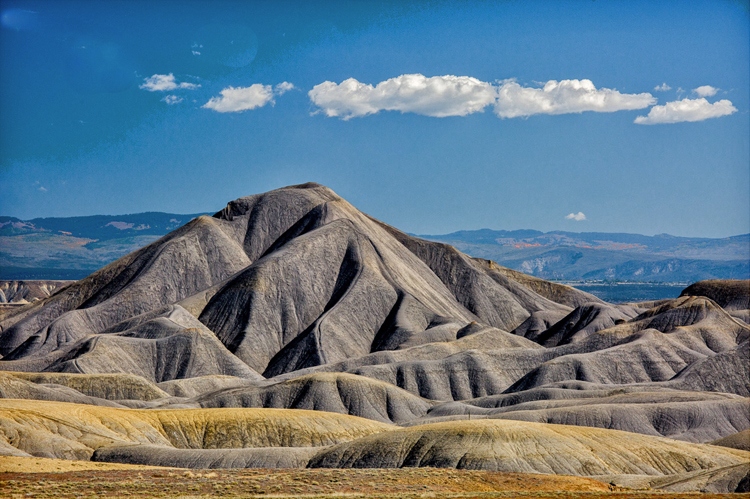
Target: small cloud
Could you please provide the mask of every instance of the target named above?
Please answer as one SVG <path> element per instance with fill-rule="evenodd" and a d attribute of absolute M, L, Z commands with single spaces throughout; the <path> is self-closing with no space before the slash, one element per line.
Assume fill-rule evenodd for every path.
<path fill-rule="evenodd" d="M 240 112 L 253 109 L 264 106 L 270 102 L 273 102 L 273 90 L 271 85 L 254 84 L 249 87 L 229 87 L 222 90 L 220 97 L 213 97 L 202 107 L 223 113 L 232 112 Z"/>
<path fill-rule="evenodd" d="M 193 50 L 192 49 L 192 54 L 195 55 L 199 55 L 197 56 L 201 55 L 201 52 Z"/>
<path fill-rule="evenodd" d="M 654 91 L 658 91 L 662 92 L 664 91 L 668 91 L 672 89 L 672 87 L 671 87 L 665 83 L 660 84 L 662 85 L 656 85 L 658 86 L 654 87 Z"/>
<path fill-rule="evenodd" d="M 653 106 L 647 116 L 638 116 L 633 123 L 645 125 L 660 124 L 668 124 L 682 122 L 693 122 L 702 121 L 707 119 L 730 115 L 737 111 L 730 100 L 721 100 L 711 104 L 705 98 L 693 99 L 686 99 L 678 101 L 669 102 L 664 105 Z"/>
<path fill-rule="evenodd" d="M 676 91 L 678 97 L 685 93 L 687 92 L 683 89 L 684 88 L 678 87 Z"/>
<path fill-rule="evenodd" d="M 295 88 L 294 85 L 288 82 L 282 82 L 274 87 L 257 83 L 247 87 L 229 87 L 224 89 L 220 92 L 221 96 L 211 98 L 202 108 L 212 109 L 217 112 L 225 113 L 230 112 L 241 112 L 265 106 L 267 104 L 275 105 L 274 96 L 281 95 L 287 91 Z"/>
<path fill-rule="evenodd" d="M 597 89 L 590 79 L 579 79 L 561 81 L 551 80 L 545 83 L 542 88 L 523 87 L 513 80 L 506 80 L 501 83 L 498 90 L 498 98 L 495 104 L 495 113 L 502 118 L 526 117 L 537 114 L 556 115 L 589 111 L 596 112 L 611 112 L 640 109 L 647 107 L 656 103 L 657 99 L 649 93 L 631 94 L 623 94 L 614 89 L 602 88 Z"/>
<path fill-rule="evenodd" d="M 164 97 L 161 101 L 165 102 L 169 105 L 172 105 L 177 104 L 185 100 L 181 97 L 180 97 L 173 95 L 168 95 Z"/>
<path fill-rule="evenodd" d="M 39 191 L 44 192 L 48 192 L 48 189 L 43 186 L 39 186 L 38 189 Z"/>
<path fill-rule="evenodd" d="M 275 93 L 278 95 L 282 95 L 282 94 L 295 88 L 295 86 L 291 83 L 287 82 L 283 82 L 278 84 L 275 86 Z"/>
<path fill-rule="evenodd" d="M 570 220 L 581 221 L 586 220 L 586 218 L 585 214 L 579 211 L 577 214 L 571 213 L 565 216 L 566 219 Z"/>
<path fill-rule="evenodd" d="M 708 85 L 700 86 L 691 91 L 696 94 L 700 97 L 709 97 L 713 96 L 717 93 L 719 89 Z"/>
<path fill-rule="evenodd" d="M 144 83 L 138 87 L 151 92 L 162 91 L 169 91 L 177 89 L 194 89 L 200 87 L 200 85 L 184 82 L 178 83 L 172 73 L 165 75 L 155 74 L 149 78 L 144 78 Z"/>

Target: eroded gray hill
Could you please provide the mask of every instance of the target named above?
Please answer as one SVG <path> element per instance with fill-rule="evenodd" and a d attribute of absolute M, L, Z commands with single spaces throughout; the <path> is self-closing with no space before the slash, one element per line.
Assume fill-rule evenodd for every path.
<path fill-rule="evenodd" d="M 238 199 L 212 217 L 201 216 L 164 237 L 45 298 L 5 315 L 0 325 L 0 397 L 80 404 L 110 410 L 138 409 L 138 419 L 163 409 L 215 411 L 219 408 L 244 408 L 262 420 L 265 409 L 311 409 L 322 415 L 336 413 L 377 422 L 378 433 L 322 450 L 301 444 L 289 453 L 266 449 L 267 444 L 221 449 L 182 449 L 155 437 L 114 437 L 95 447 L 73 439 L 58 457 L 83 456 L 102 460 L 184 466 L 441 466 L 577 474 L 683 474 L 682 483 L 696 484 L 699 469 L 713 476 L 736 475 L 742 451 L 731 459 L 685 447 L 678 440 L 700 443 L 716 441 L 750 429 L 749 318 L 749 281 L 707 281 L 688 287 L 679 299 L 621 305 L 607 304 L 586 293 L 509 270 L 489 261 L 470 257 L 445 244 L 418 239 L 363 214 L 323 185 L 305 184 Z M 615 464 L 602 465 L 600 455 L 572 457 L 559 449 L 600 441 L 613 429 L 658 438 L 658 454 L 635 450 Z M 507 461 L 503 445 L 532 430 L 555 441 L 541 461 L 523 449 L 519 457 Z M 58 439 L 36 424 L 21 447 L 17 440 L 0 441 L 0 453 L 41 455 L 34 438 Z M 28 406 L 9 406 L 0 418 L 4 427 L 26 432 Z M 600 428 L 592 433 L 544 433 L 561 427 Z M 425 454 L 420 449 L 441 434 L 453 444 L 436 444 Z M 413 442 L 397 451 L 387 450 L 398 440 Z M 617 432 L 613 439 L 641 448 Z M 397 425 L 423 429 L 400 433 Z M 466 445 L 478 449 L 470 460 Z M 127 418 L 127 412 L 117 412 L 117 422 Z M 262 424 L 279 425 L 277 416 Z"/>

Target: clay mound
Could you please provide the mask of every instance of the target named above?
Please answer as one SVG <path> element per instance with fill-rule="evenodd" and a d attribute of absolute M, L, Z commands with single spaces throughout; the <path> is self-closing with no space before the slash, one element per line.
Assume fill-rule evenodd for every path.
<path fill-rule="evenodd" d="M 351 415 L 388 423 L 402 423 L 424 415 L 433 403 L 389 384 L 364 377 L 341 373 L 322 373 L 303 376 L 268 386 L 258 387 L 236 387 L 219 390 L 193 399 L 203 407 L 256 407 L 317 410 Z"/>
<path fill-rule="evenodd" d="M 737 394 L 745 397 L 750 396 L 750 341 L 745 341 L 731 350 L 725 351 L 696 362 L 687 367 L 667 383 L 673 388 L 686 390 L 724 392 Z"/>
<path fill-rule="evenodd" d="M 551 311 L 543 311 L 534 312 L 520 325 L 511 332 L 515 335 L 531 338 L 538 337 L 550 328 L 563 319 L 569 314 L 564 311 L 555 310 Z"/>
<path fill-rule="evenodd" d="M 699 380 L 694 376 L 690 377 L 687 368 L 696 363 L 695 370 L 705 360 L 717 355 L 742 356 L 738 351 L 750 335 L 750 328 L 734 319 L 709 299 L 698 297 L 687 297 L 675 300 L 643 313 L 630 321 L 589 335 L 579 342 L 556 348 L 556 357 L 531 370 L 508 390 L 519 391 L 566 380 L 576 380 L 608 384 L 622 384 L 667 381 L 681 374 L 683 389 L 700 390 L 699 386 L 714 385 L 709 391 L 723 391 L 747 396 L 747 376 L 738 376 L 743 370 L 720 368 L 715 380 Z"/>
<path fill-rule="evenodd" d="M 12 361 L 5 364 L 16 370 L 83 373 L 88 374 L 117 373 L 134 374 L 154 383 L 176 379 L 216 374 L 236 376 L 251 379 L 262 379 L 259 375 L 229 352 L 211 331 L 177 304 L 138 316 L 111 327 L 102 334 L 87 336 L 76 342 L 62 342 L 63 346 L 43 356 L 26 358 L 26 351 L 44 351 L 35 344 L 45 344 L 44 349 L 49 349 L 51 344 L 61 344 L 59 340 L 36 335 L 28 339 L 26 343 L 5 358 Z"/>
<path fill-rule="evenodd" d="M 588 303 L 578 307 L 569 314 L 544 331 L 535 330 L 530 324 L 525 331 L 519 329 L 516 335 L 523 331 L 525 337 L 546 347 L 553 347 L 579 341 L 598 331 L 610 328 L 621 322 L 625 322 L 638 315 L 634 312 L 627 313 L 620 309 L 601 303 Z"/>
<path fill-rule="evenodd" d="M 470 399 L 504 391 L 516 380 L 548 358 L 544 349 L 516 349 L 507 351 L 499 350 L 468 350 L 436 360 L 405 361 L 352 368 L 348 372 L 393 384 L 416 395 L 429 399 L 441 401 Z"/>
<path fill-rule="evenodd" d="M 79 404 L 85 404 L 98 405 L 110 407 L 124 407 L 120 404 L 105 399 L 85 395 L 78 391 L 66 386 L 50 384 L 43 384 L 39 385 L 15 375 L 24 373 L 16 373 L 0 372 L 0 398 L 7 399 L 23 399 L 49 401 L 67 402 Z"/>
<path fill-rule="evenodd" d="M 221 389 L 239 386 L 244 386 L 255 383 L 254 379 L 241 378 L 235 376 L 213 375 L 195 377 L 178 379 L 162 382 L 157 384 L 158 388 L 175 397 L 192 398 L 205 393 L 214 392 Z"/>
<path fill-rule="evenodd" d="M 582 348 L 574 350 L 569 354 L 564 354 L 566 347 L 559 347 L 558 355 L 536 367 L 531 369 L 510 387 L 505 391 L 517 392 L 564 381 L 584 381 L 601 384 L 613 384 L 643 383 L 669 380 L 691 364 L 705 358 L 706 354 L 694 350 L 685 346 L 674 338 L 654 330 L 648 330 L 631 337 L 627 337 L 611 347 L 589 352 Z"/>
<path fill-rule="evenodd" d="M 750 453 L 713 446 L 700 445 L 612 430 L 500 420 L 480 420 L 438 423 L 396 430 L 368 436 L 323 450 L 311 460 L 309 467 L 354 468 L 381 467 L 385 468 L 423 466 L 502 471 L 580 475 L 628 474 L 643 475 L 665 475 L 744 464 L 750 457 Z"/>
<path fill-rule="evenodd" d="M 134 444 L 156 445 L 184 449 L 221 449 L 255 447 L 310 447 L 331 445 L 388 429 L 392 426 L 361 418 L 317 411 L 270 409 L 230 409 L 140 410 L 110 408 L 53 402 L 0 399 L 0 442 L 33 456 L 69 459 L 90 459 L 95 450 L 104 447 Z"/>
<path fill-rule="evenodd" d="M 680 296 L 703 296 L 709 298 L 728 311 L 733 311 L 746 310 L 750 309 L 750 280 L 705 280 L 694 283 L 683 290 Z"/>
<path fill-rule="evenodd" d="M 86 396 L 113 401 L 129 399 L 147 401 L 168 397 L 170 395 L 141 376 L 120 373 L 116 374 L 84 374 L 62 373 L 35 373 L 13 372 L 6 373 L 16 378 L 40 385 L 60 385 L 77 391 Z M 2 398 L 33 398 L 31 397 L 16 397 L 6 396 Z"/>
<path fill-rule="evenodd" d="M 683 402 L 668 402 L 664 397 L 651 394 L 640 394 L 645 402 L 620 403 L 616 400 L 603 400 L 597 404 L 590 400 L 585 404 L 580 404 L 576 407 L 566 407 L 532 410 L 508 411 L 490 416 L 500 418 L 545 423 L 614 429 L 646 435 L 661 436 L 689 442 L 708 442 L 718 437 L 734 433 L 741 428 L 750 428 L 750 399 L 730 400 L 703 400 Z"/>
<path fill-rule="evenodd" d="M 484 397 L 463 402 L 446 403 L 435 406 L 422 419 L 412 421 L 408 425 L 463 419 L 496 418 L 614 429 L 647 435 L 662 436 L 690 442 L 708 442 L 750 427 L 750 399 L 727 394 L 698 392 L 666 391 L 647 391 L 647 386 L 642 386 L 640 391 L 627 392 L 623 389 L 597 390 L 584 391 L 553 389 L 534 389 L 534 394 L 523 392 L 513 395 Z"/>
<path fill-rule="evenodd" d="M 747 429 L 710 442 L 711 444 L 726 447 L 733 448 L 741 450 L 750 451 L 750 429 Z"/>
<path fill-rule="evenodd" d="M 98 449 L 92 456 L 92 461 L 111 463 L 126 463 L 150 466 L 169 466 L 181 468 L 203 469 L 290 468 L 305 468 L 312 457 L 320 451 L 320 447 L 269 447 L 226 449 L 185 449 L 152 445 L 133 445 L 118 447 L 110 447 Z"/>

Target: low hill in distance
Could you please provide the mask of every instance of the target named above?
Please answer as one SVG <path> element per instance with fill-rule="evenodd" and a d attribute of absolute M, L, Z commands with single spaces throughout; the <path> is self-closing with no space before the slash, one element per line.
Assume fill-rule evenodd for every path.
<path fill-rule="evenodd" d="M 112 216 L 103 215 L 61 218 L 40 218 L 29 220 L 22 220 L 12 217 L 0 216 L 0 279 L 11 280 L 77 280 L 113 261 L 156 240 L 201 214 L 184 215 L 154 212 Z"/>
<path fill-rule="evenodd" d="M 665 234 L 649 236 L 635 234 L 551 232 L 545 233 L 533 230 L 499 231 L 483 229 L 440 235 L 418 236 L 430 240 L 445 242 L 472 256 L 489 259 L 509 268 L 545 279 L 564 281 L 598 281 L 688 283 L 706 279 L 750 279 L 750 234 L 718 239 L 676 237 Z M 11 217 L 0 217 L 0 280 L 77 280 L 113 261 L 156 240 L 201 214 L 184 215 L 151 212 L 130 215 L 53 218 L 40 218 L 26 221 Z"/>
<path fill-rule="evenodd" d="M 557 231 L 544 233 L 532 230 L 502 231 L 483 229 L 471 231 L 461 231 L 443 235 L 420 235 L 426 239 L 448 243 L 471 256 L 489 259 L 508 267 L 540 278 L 565 281 L 599 281 L 688 283 L 708 279 L 750 279 L 750 234 L 717 239 L 677 237 L 666 234 L 651 236 L 621 233 L 577 233 Z"/>

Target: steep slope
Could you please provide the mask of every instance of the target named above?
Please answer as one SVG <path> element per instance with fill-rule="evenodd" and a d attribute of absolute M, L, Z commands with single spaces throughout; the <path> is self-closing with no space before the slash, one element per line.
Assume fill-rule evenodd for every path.
<path fill-rule="evenodd" d="M 223 280 L 248 264 L 248 258 L 233 239 L 227 234 L 228 224 L 206 217 L 199 217 L 188 224 L 146 247 L 128 255 L 107 266 L 88 277 L 69 286 L 60 292 L 0 321 L 0 355 L 8 355 L 34 335 L 59 338 L 67 342 L 78 340 L 87 335 L 97 333 L 123 320 L 175 302 Z"/>
<path fill-rule="evenodd" d="M 341 468 L 430 466 L 467 469 L 581 475 L 627 474 L 638 475 L 666 475 L 743 464 L 750 458 L 750 453 L 732 449 L 717 453 L 721 447 L 685 443 L 657 437 L 650 437 L 612 430 L 500 420 L 480 420 L 437 423 L 384 432 L 334 446 L 321 452 L 311 460 L 309 467 L 332 467 Z"/>

